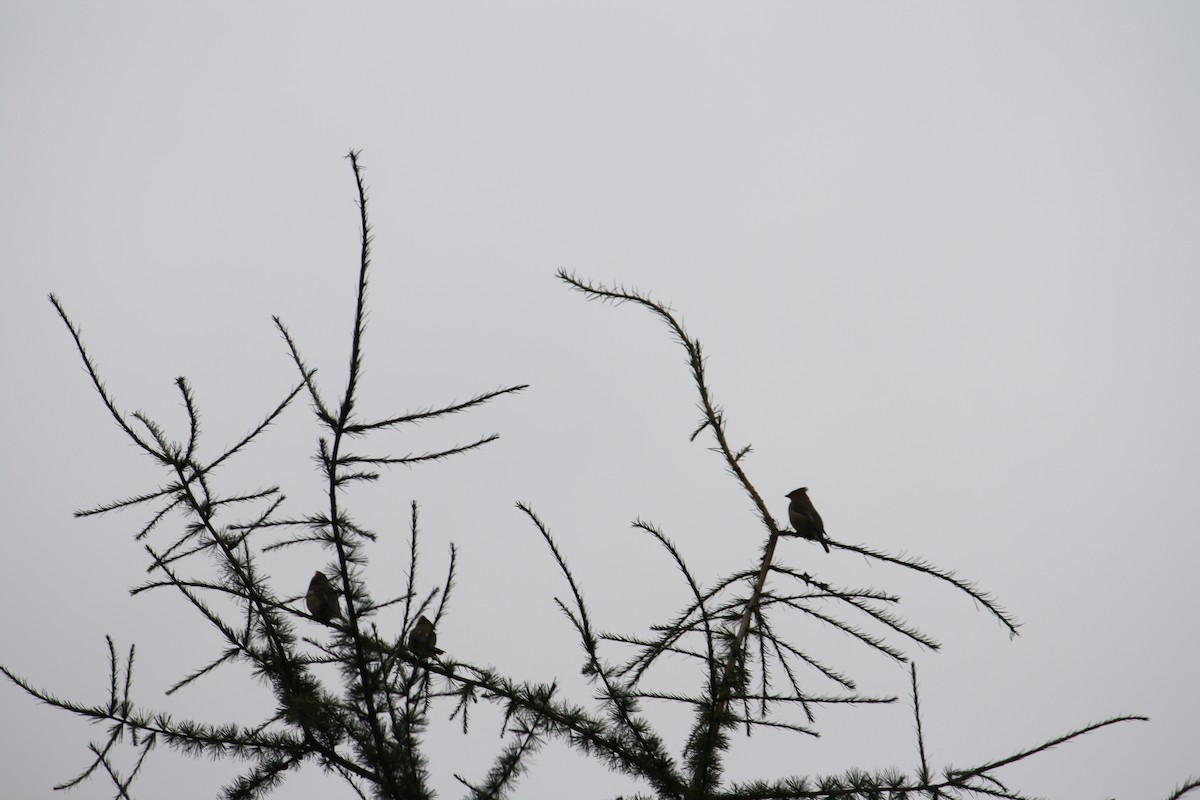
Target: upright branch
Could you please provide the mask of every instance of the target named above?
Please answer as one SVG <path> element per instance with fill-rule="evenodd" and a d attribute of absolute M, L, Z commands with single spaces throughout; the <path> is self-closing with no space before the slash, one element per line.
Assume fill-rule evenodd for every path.
<path fill-rule="evenodd" d="M 382 756 L 386 749 L 385 732 L 379 717 L 372 677 L 359 626 L 359 612 L 354 601 L 349 562 L 351 554 L 356 548 L 348 539 L 339 508 L 339 487 L 342 482 L 339 460 L 345 429 L 350 420 L 355 400 L 361 366 L 368 270 L 370 263 L 371 228 L 368 220 L 366 191 L 357 151 L 351 151 L 348 156 L 354 172 L 358 196 L 361 244 L 354 319 L 347 380 L 336 422 L 331 426 L 332 442 L 329 457 L 323 461 L 326 474 L 331 539 L 336 551 L 339 578 L 342 584 L 342 596 L 346 599 L 347 623 L 351 633 L 354 667 L 360 682 L 361 696 L 376 753 Z M 384 771 L 381 777 L 389 795 L 398 796 L 398 787 L 390 771 Z"/>
<path fill-rule="evenodd" d="M 693 439 L 706 429 L 710 432 L 727 469 L 750 498 L 767 533 L 767 539 L 752 590 L 742 607 L 736 631 L 725 655 L 724 665 L 709 688 L 713 702 L 704 712 L 689 744 L 693 774 L 693 792 L 704 797 L 717 779 L 718 766 L 717 753 L 721 746 L 721 729 L 729 724 L 728 708 L 735 682 L 740 684 L 739 673 L 747 637 L 759 606 L 774 557 L 780 533 L 762 498 L 741 467 L 740 460 L 750 448 L 735 451 L 728 441 L 723 412 L 713 399 L 705 377 L 705 361 L 700 341 L 689 335 L 681 323 L 667 307 L 635 292 L 588 283 L 560 269 L 557 277 L 589 298 L 618 303 L 631 302 L 646 308 L 665 322 L 687 353 L 690 370 L 698 394 L 701 422 L 692 435 Z"/>
<path fill-rule="evenodd" d="M 365 561 L 360 549 L 375 536 L 349 521 L 342 506 L 341 491 L 352 482 L 377 480 L 376 466 L 434 460 L 472 450 L 499 437 L 493 434 L 468 445 L 450 448 L 439 452 L 408 457 L 367 456 L 346 452 L 347 438 L 405 424 L 455 414 L 505 394 L 522 391 L 524 384 L 476 396 L 471 400 L 413 414 L 390 415 L 378 420 L 360 420 L 355 412 L 363 358 L 367 290 L 373 237 L 367 211 L 367 194 L 358 152 L 351 151 L 348 156 L 355 176 L 360 222 L 360 256 L 347 381 L 335 414 L 331 414 L 293 340 L 277 319 L 309 393 L 318 419 L 327 428 L 329 439 L 319 441 L 319 460 L 325 473 L 328 514 L 318 523 L 319 539 L 334 550 L 336 575 L 346 607 L 346 652 L 344 664 L 356 684 L 353 694 L 362 705 L 362 717 L 369 733 L 369 742 L 358 741 L 368 759 L 383 765 L 396 764 L 397 769 L 384 768 L 377 772 L 381 788 L 390 797 L 403 796 L 415 789 L 422 791 L 421 765 L 410 758 L 416 743 L 412 737 L 425 710 L 416 713 L 410 702 L 400 715 L 384 690 L 386 674 L 391 674 L 394 659 L 380 659 L 379 646 L 363 631 L 362 616 L 373 611 L 355 567 Z M 404 626 L 409 626 L 416 561 L 417 520 L 415 502 L 412 507 L 412 543 L 410 585 L 405 598 Z M 385 717 L 392 720 L 391 728 L 403 728 L 399 750 L 384 723 Z M 449 589 L 453 574 L 453 559 L 445 590 Z"/>
<path fill-rule="evenodd" d="M 773 560 L 780 532 L 764 501 L 742 468 L 740 461 L 748 450 L 744 448 L 736 452 L 729 442 L 726 433 L 723 410 L 714 402 L 705 377 L 705 362 L 700 341 L 689 336 L 682 324 L 667 307 L 643 295 L 619 288 L 611 289 L 598 284 L 588 283 L 561 269 L 557 276 L 569 285 L 585 294 L 588 298 L 618 303 L 632 302 L 646 308 L 664 321 L 687 353 L 690 370 L 698 393 L 702 420 L 693 434 L 693 439 L 706 429 L 711 433 L 727 468 L 750 498 L 767 533 L 767 539 L 754 585 L 746 601 L 722 671 L 713 692 L 716 704 L 713 714 L 713 725 L 724 715 L 736 671 L 753 618 L 759 604 Z"/>

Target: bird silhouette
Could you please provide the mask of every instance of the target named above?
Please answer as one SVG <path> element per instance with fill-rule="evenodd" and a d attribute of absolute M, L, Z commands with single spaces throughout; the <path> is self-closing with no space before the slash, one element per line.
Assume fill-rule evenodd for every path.
<path fill-rule="evenodd" d="M 807 494 L 807 488 L 803 487 L 795 490 L 786 495 L 790 500 L 788 514 L 790 523 L 798 535 L 804 538 L 820 542 L 827 553 L 831 552 L 827 539 L 822 518 L 816 510 Z"/>
<path fill-rule="evenodd" d="M 340 605 L 338 592 L 322 572 L 316 571 L 310 582 L 306 597 L 306 604 L 311 615 L 319 621 L 326 624 L 330 623 L 332 619 L 344 619 Z"/>
<path fill-rule="evenodd" d="M 408 638 L 408 647 L 417 657 L 425 658 L 445 652 L 436 647 L 436 631 L 432 622 L 422 615 L 414 624 Z"/>

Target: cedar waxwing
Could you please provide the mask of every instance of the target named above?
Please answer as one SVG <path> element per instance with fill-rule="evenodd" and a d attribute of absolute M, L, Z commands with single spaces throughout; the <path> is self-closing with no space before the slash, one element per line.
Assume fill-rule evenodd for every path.
<path fill-rule="evenodd" d="M 807 488 L 802 487 L 786 495 L 791 500 L 788 511 L 789 520 L 797 535 L 807 539 L 819 541 L 827 553 L 831 552 L 827 542 L 823 522 L 807 494 Z"/>
<path fill-rule="evenodd" d="M 310 614 L 320 622 L 327 624 L 333 619 L 344 619 L 340 606 L 339 596 L 337 591 L 324 574 L 318 571 L 314 575 L 310 582 L 306 598 L 306 603 Z"/>
<path fill-rule="evenodd" d="M 432 655 L 443 654 L 443 650 L 436 648 L 436 633 L 432 622 L 422 615 L 413 625 L 408 638 L 408 647 L 417 657 L 426 658 Z"/>

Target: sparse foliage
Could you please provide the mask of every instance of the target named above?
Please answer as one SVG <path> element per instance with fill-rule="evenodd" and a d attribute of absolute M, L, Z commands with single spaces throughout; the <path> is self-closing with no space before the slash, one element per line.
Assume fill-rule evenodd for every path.
<path fill-rule="evenodd" d="M 462 412 L 526 389 L 520 384 L 481 393 L 466 401 L 370 419 L 358 412 L 371 244 L 366 192 L 357 152 L 349 154 L 360 208 L 361 247 L 347 381 L 336 398 L 326 393 L 282 319 L 274 319 L 298 374 L 297 382 L 246 436 L 208 460 L 201 457 L 199 416 L 188 380 L 176 380 L 189 425 L 179 441 L 143 412 L 125 413 L 107 388 L 62 302 L 51 296 L 102 402 L 128 439 L 165 470 L 161 486 L 77 512 L 80 517 L 144 507 L 149 518 L 137 533 L 153 577 L 133 593 L 177 591 L 223 640 L 220 651 L 170 688 L 168 696 L 231 663 L 242 663 L 274 694 L 273 710 L 266 718 L 212 725 L 140 710 L 131 693 L 135 648 L 123 659 L 109 638 L 109 696 L 94 704 L 65 701 L 1 666 L 10 681 L 40 701 L 107 726 L 84 771 L 56 788 L 71 788 L 101 773 L 127 799 L 147 757 L 161 743 L 188 755 L 238 759 L 251 765 L 220 791 L 224 798 L 263 798 L 299 766 L 310 763 L 343 778 L 353 797 L 432 798 L 423 738 L 436 707 L 466 728 L 471 704 L 483 700 L 501 708 L 506 739 L 487 774 L 474 779 L 455 774 L 469 798 L 508 798 L 544 743 L 555 739 L 633 779 L 648 798 L 741 800 L 797 798 L 1025 798 L 1001 781 L 1002 768 L 1104 727 L 1146 718 L 1123 715 L 1085 726 L 1012 755 L 961 769 L 929 765 L 912 650 L 937 651 L 939 642 L 894 611 L 899 595 L 875 586 L 835 585 L 784 563 L 778 544 L 793 532 L 777 524 L 745 467 L 750 446 L 729 442 L 725 412 L 714 400 L 701 347 L 667 306 L 635 291 L 595 284 L 563 271 L 558 278 L 589 299 L 638 306 L 663 320 L 686 353 L 701 412 L 692 439 L 708 437 L 722 465 L 750 501 L 763 544 L 759 560 L 708 580 L 689 567 L 683 549 L 655 524 L 638 518 L 632 525 L 663 547 L 690 598 L 668 619 L 649 624 L 650 636 L 600 631 L 569 564 L 569 554 L 529 504 L 517 504 L 532 529 L 542 537 L 571 593 L 568 601 L 556 600 L 584 648 L 583 671 L 596 699 L 588 704 L 570 700 L 558 684 L 529 683 L 439 650 L 435 630 L 451 606 L 457 551 L 451 546 L 448 571 L 437 586 L 418 582 L 419 508 L 412 502 L 408 528 L 408 580 L 402 595 L 376 601 L 363 578 L 377 534 L 349 512 L 347 489 L 357 483 L 381 480 L 380 467 L 435 461 L 471 452 L 498 438 L 494 434 L 422 454 L 378 455 L 367 449 L 373 433 Z M 815 737 L 817 706 L 889 704 L 899 698 L 860 693 L 850 668 L 832 665 L 788 633 L 798 616 L 841 631 L 886 661 L 909 665 L 918 762 L 913 774 L 857 769 L 836 775 L 802 775 L 737 784 L 726 779 L 724 758 L 734 738 L 762 726 Z M 289 514 L 278 486 L 224 491 L 217 482 L 217 469 L 247 449 L 303 395 L 322 430 L 315 449 L 325 496 L 317 510 Z M 990 596 L 948 570 L 872 547 L 829 539 L 829 547 L 930 576 L 978 604 L 1014 637 L 1019 623 Z M 323 552 L 326 561 L 306 600 L 280 591 L 267 576 L 264 559 L 291 547 Z M 683 750 L 672 753 L 645 702 L 683 704 L 694 716 Z M 694 684 L 665 693 L 648 687 L 647 681 L 668 654 L 694 666 Z M 379 610 L 400 607 L 400 628 L 389 631 L 377 621 Z M 297 634 L 297 623 L 322 625 L 329 635 L 320 640 Z M 321 665 L 337 665 L 336 684 L 319 676 Z M 1178 798 L 1200 786 L 1190 778 L 1170 798 Z M 181 516 L 184 523 L 174 534 L 162 530 Z M 610 650 L 633 654 L 620 662 L 611 661 Z"/>

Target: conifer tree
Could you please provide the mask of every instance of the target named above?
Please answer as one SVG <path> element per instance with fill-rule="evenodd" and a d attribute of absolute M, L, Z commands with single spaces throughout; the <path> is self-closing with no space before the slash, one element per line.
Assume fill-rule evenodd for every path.
<path fill-rule="evenodd" d="M 117 797 L 132 799 L 144 759 L 161 744 L 188 755 L 238 759 L 251 765 L 218 793 L 225 798 L 264 798 L 302 764 L 314 764 L 346 781 L 348 796 L 402 799 L 431 797 L 424 734 L 433 719 L 450 715 L 466 727 L 470 706 L 483 700 L 501 708 L 507 737 L 487 775 L 460 779 L 466 798 L 515 798 L 517 783 L 545 742 L 558 740 L 637 782 L 641 798 L 683 800 L 1025 798 L 1003 780 L 1003 768 L 1089 733 L 1145 717 L 1117 716 L 1076 728 L 1045 742 L 973 766 L 936 769 L 927 758 L 912 647 L 935 651 L 940 643 L 892 610 L 900 597 L 885 587 L 836 585 L 786 564 L 780 544 L 787 539 L 813 538 L 774 520 L 745 463 L 751 447 L 730 442 L 725 412 L 713 399 L 701 346 L 666 305 L 635 291 L 598 285 L 562 270 L 558 279 L 587 298 L 640 307 L 665 323 L 686 354 L 701 413 L 691 439 L 706 441 L 753 508 L 752 525 L 764 542 L 758 560 L 707 580 L 689 567 L 683 549 L 654 524 L 638 518 L 632 525 L 661 546 L 690 598 L 669 620 L 645 621 L 651 636 L 600 631 L 562 547 L 530 504 L 517 506 L 552 554 L 572 599 L 556 600 L 583 648 L 583 670 L 594 700 L 573 700 L 555 683 L 533 683 L 466 660 L 437 646 L 436 628 L 448 612 L 455 578 L 455 549 L 440 585 L 418 582 L 419 508 L 414 501 L 409 512 L 407 582 L 401 595 L 376 600 L 363 576 L 379 535 L 350 513 L 348 488 L 381 479 L 381 467 L 427 463 L 469 453 L 497 439 L 495 434 L 419 455 L 375 455 L 367 448 L 373 434 L 466 411 L 527 389 L 519 384 L 480 393 L 464 402 L 370 419 L 358 412 L 372 235 L 359 153 L 350 152 L 360 214 L 361 243 L 347 382 L 335 398 L 328 394 L 282 320 L 274 319 L 298 374 L 296 383 L 250 433 L 210 458 L 201 458 L 199 414 L 189 381 L 175 380 L 190 425 L 178 440 L 145 412 L 125 413 L 102 380 L 74 322 L 57 296 L 51 296 L 101 400 L 126 437 L 165 472 L 162 485 L 78 512 L 80 517 L 147 508 L 145 523 L 137 533 L 153 577 L 133 594 L 178 592 L 225 642 L 219 652 L 170 687 L 169 696 L 227 664 L 242 663 L 273 695 L 273 712 L 261 719 L 212 725 L 142 709 L 132 695 L 133 647 L 123 656 L 108 637 L 108 695 L 93 703 L 63 700 L 1 665 L 8 680 L 42 702 L 106 726 L 107 736 L 92 745 L 89 766 L 57 789 L 98 777 L 114 785 Z M 882 659 L 908 665 L 917 762 L 911 773 L 862 767 L 839 774 L 801 774 L 734 784 L 726 778 L 725 759 L 734 738 L 764 727 L 813 736 L 817 706 L 892 704 L 902 699 L 860 693 L 849 669 L 831 665 L 788 632 L 796 615 L 842 632 Z M 323 429 L 315 451 L 325 495 L 316 511 L 290 512 L 277 486 L 225 490 L 217 481 L 219 469 L 248 449 L 301 397 Z M 872 547 L 829 538 L 811 544 L 914 571 L 974 601 L 1014 637 L 1019 623 L 989 595 L 943 568 Z M 304 596 L 266 578 L 272 554 L 296 547 L 326 559 Z M 646 701 L 683 704 L 694 714 L 682 751 L 670 750 Z M 648 679 L 670 654 L 692 667 L 694 682 L 669 693 L 648 688 Z M 378 622 L 378 611 L 398 607 L 400 624 L 391 630 Z M 298 635 L 298 623 L 324 625 L 322 638 Z M 320 665 L 336 665 L 340 679 L 334 684 L 318 675 Z M 811 675 L 839 688 L 831 694 L 810 689 Z M 1173 800 L 1200 786 L 1192 777 L 1169 796 Z M 614 662 L 613 652 L 633 655 Z"/>

